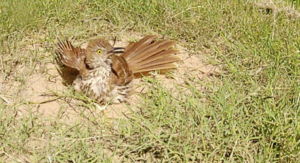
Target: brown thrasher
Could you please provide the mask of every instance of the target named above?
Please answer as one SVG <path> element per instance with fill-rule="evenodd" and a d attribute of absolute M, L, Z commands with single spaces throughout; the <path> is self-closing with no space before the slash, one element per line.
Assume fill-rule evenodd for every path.
<path fill-rule="evenodd" d="M 179 51 L 171 47 L 177 42 L 167 40 L 153 41 L 158 36 L 149 35 L 135 43 L 130 43 L 120 55 L 117 54 L 121 48 L 115 48 L 104 39 L 96 39 L 91 41 L 85 50 L 79 47 L 75 47 L 68 41 L 63 42 L 59 41 L 57 45 L 58 45 L 56 52 L 56 61 L 70 68 L 75 69 L 79 72 L 73 83 L 75 90 L 85 92 L 89 98 L 96 99 L 98 103 L 103 104 L 108 102 L 117 103 L 125 101 L 128 94 L 132 89 L 134 75 L 147 72 L 154 70 L 172 69 L 177 67 L 176 62 L 182 60 L 177 56 L 173 54 Z"/>

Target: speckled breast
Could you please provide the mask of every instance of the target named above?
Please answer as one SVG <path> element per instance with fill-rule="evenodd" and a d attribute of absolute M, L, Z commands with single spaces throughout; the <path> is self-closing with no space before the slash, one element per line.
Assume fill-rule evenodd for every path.
<path fill-rule="evenodd" d="M 108 69 L 102 68 L 98 68 L 94 69 L 89 71 L 89 72 L 84 78 L 80 79 L 76 79 L 76 81 L 74 81 L 74 86 L 75 90 L 81 91 L 85 93 L 86 93 L 87 96 L 96 100 L 100 103 L 106 102 L 110 99 L 109 95 L 110 95 L 109 78 L 110 72 Z"/>

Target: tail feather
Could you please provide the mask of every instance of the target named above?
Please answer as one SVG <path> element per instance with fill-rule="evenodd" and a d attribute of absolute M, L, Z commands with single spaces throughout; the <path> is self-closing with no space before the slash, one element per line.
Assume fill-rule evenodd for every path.
<path fill-rule="evenodd" d="M 139 69 L 138 69 L 132 72 L 136 73 L 140 73 L 147 72 L 155 70 L 160 70 L 169 69 L 173 69 L 179 67 L 174 63 L 166 63 L 168 64 L 155 65 L 150 67 L 146 67 Z"/>
<path fill-rule="evenodd" d="M 138 47 L 133 51 L 131 53 L 129 56 L 130 57 L 125 58 L 128 60 L 126 61 L 134 60 L 132 59 L 138 56 L 141 56 L 141 52 L 142 53 L 146 51 L 149 51 L 154 48 L 155 48 L 155 45 L 159 45 L 158 44 L 163 42 L 167 40 L 164 40 L 162 41 L 155 42 L 151 44 L 145 44 L 139 47 Z"/>
<path fill-rule="evenodd" d="M 164 50 L 150 57 L 145 60 L 140 61 L 139 63 L 140 65 L 144 65 L 150 62 L 166 57 L 171 55 L 172 54 L 179 52 L 179 50 L 171 49 L 167 49 L 169 50 Z"/>
<path fill-rule="evenodd" d="M 146 47 L 158 36 L 150 35 L 148 36 L 147 36 L 142 39 L 138 42 L 131 46 L 129 50 L 125 50 L 127 51 L 122 55 L 127 61 L 131 59 L 133 57 L 139 54 L 138 52 L 146 46 Z"/>
<path fill-rule="evenodd" d="M 167 57 L 166 57 L 162 59 L 155 60 L 146 64 L 144 64 L 141 66 L 148 67 L 149 67 L 162 64 L 168 63 L 172 63 L 177 61 L 181 59 L 179 57 L 169 56 Z"/>
<path fill-rule="evenodd" d="M 124 53 L 121 55 L 127 62 L 129 69 L 134 73 L 139 73 L 148 72 L 153 70 L 157 70 L 177 68 L 176 62 L 181 60 L 182 59 L 175 55 L 172 55 L 176 53 L 179 51 L 171 47 L 176 43 L 175 41 L 163 40 L 155 42 L 153 40 L 158 36 L 147 36 L 142 39 L 136 43 L 132 44 L 131 44 L 126 48 Z"/>
<path fill-rule="evenodd" d="M 157 70 L 165 69 L 164 66 L 164 65 L 168 65 L 167 67 L 171 69 L 172 68 L 177 68 L 177 65 L 174 63 L 182 59 L 178 58 L 180 57 L 169 56 L 167 57 L 166 57 L 162 59 L 155 60 L 146 64 L 136 66 L 130 69 L 134 72 L 134 73 L 139 72 L 145 69 L 147 69 L 153 67 L 157 67 Z"/>
<path fill-rule="evenodd" d="M 134 57 L 132 59 L 131 63 L 137 63 L 150 57 L 161 51 L 169 48 L 177 42 L 172 41 L 164 40 L 163 41 L 159 41 L 148 46 L 143 49 L 146 49 Z"/>
<path fill-rule="evenodd" d="M 124 53 L 128 52 L 131 48 L 132 50 L 133 45 L 135 45 L 135 43 L 134 42 L 130 42 L 129 45 L 128 44 L 124 51 Z"/>

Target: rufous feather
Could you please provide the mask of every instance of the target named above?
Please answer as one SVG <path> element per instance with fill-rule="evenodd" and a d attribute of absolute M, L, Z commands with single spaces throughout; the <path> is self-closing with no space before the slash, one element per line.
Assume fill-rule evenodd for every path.
<path fill-rule="evenodd" d="M 126 61 L 123 57 L 115 55 L 113 58 L 112 65 L 112 70 L 115 71 L 116 77 L 117 75 L 116 84 L 121 85 L 126 85 L 130 82 L 132 81 L 133 77 L 132 71 L 130 70 Z"/>
<path fill-rule="evenodd" d="M 175 63 L 176 62 L 181 60 L 182 59 L 175 55 L 173 55 L 179 51 L 171 47 L 177 42 L 173 41 L 166 40 L 156 41 L 158 42 L 152 41 L 158 36 L 154 36 L 150 35 L 145 37 L 139 41 L 133 44 L 130 44 L 130 47 L 126 48 L 124 53 L 120 56 L 123 57 L 127 62 L 127 64 L 132 73 L 141 73 L 150 71 L 155 70 L 170 69 L 178 67 Z"/>
<path fill-rule="evenodd" d="M 139 41 L 135 43 L 131 46 L 130 50 L 128 50 L 124 53 L 122 55 L 127 61 L 129 60 L 133 57 L 139 54 L 144 47 L 149 45 L 157 36 L 151 35 L 147 36 L 144 37 L 144 38 Z"/>
<path fill-rule="evenodd" d="M 81 71 L 86 68 L 84 61 L 85 57 L 85 50 L 78 47 L 75 48 L 67 39 L 65 43 L 64 43 L 59 40 L 57 45 L 58 47 L 56 51 L 56 60 L 57 62 L 67 66 L 79 70 L 77 71 Z"/>

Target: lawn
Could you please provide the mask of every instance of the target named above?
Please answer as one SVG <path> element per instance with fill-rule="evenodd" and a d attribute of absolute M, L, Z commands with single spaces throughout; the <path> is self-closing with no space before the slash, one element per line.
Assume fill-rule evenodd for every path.
<path fill-rule="evenodd" d="M 300 16 L 299 1 L 265 0 L 168 0 L 152 0 L 148 1 L 130 0 L 85 0 L 67 1 L 49 0 L 42 1 L 26 0 L 7 0 L 0 3 L 0 162 L 297 162 L 300 158 L 300 69 L 299 64 L 300 42 Z M 132 104 L 109 105 L 104 111 L 99 110 L 93 100 L 78 92 L 74 92 L 72 86 L 65 86 L 55 67 L 54 54 L 57 38 L 70 40 L 77 46 L 85 46 L 92 38 L 104 38 L 112 42 L 116 38 L 118 44 L 124 46 L 130 41 L 135 41 L 150 34 L 177 41 L 176 48 L 180 50 L 179 54 L 183 59 L 178 68 L 163 75 L 152 74 L 136 80 L 136 90 Z"/>

